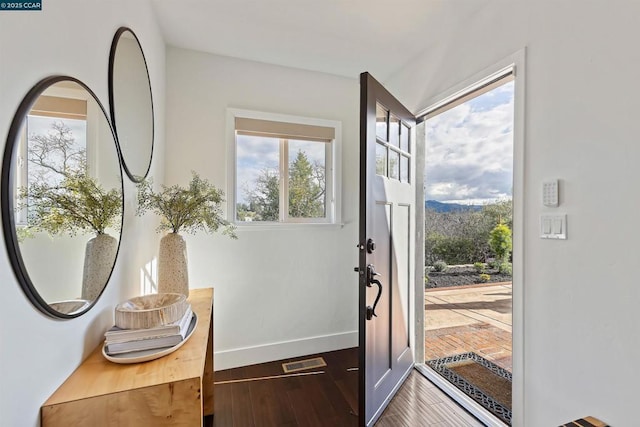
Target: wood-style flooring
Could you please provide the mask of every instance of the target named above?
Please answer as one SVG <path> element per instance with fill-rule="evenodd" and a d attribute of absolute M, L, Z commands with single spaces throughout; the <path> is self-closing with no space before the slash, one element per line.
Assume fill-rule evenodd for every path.
<path fill-rule="evenodd" d="M 215 407 L 213 420 L 208 416 L 204 426 L 225 427 L 336 426 L 357 426 L 357 405 L 358 371 L 348 369 L 358 367 L 357 348 L 291 359 L 215 372 Z M 482 427 L 479 422 L 417 372 L 412 372 L 376 425 L 380 427 L 415 427 L 422 426 L 445 427 Z M 282 363 L 310 358 L 319 356 L 324 357 L 327 367 L 310 370 L 309 372 L 324 371 L 320 374 L 256 380 L 250 379 L 283 375 Z"/>
<path fill-rule="evenodd" d="M 409 376 L 378 421 L 375 427 L 416 427 L 420 426 L 439 427 L 483 427 L 484 425 L 418 372 L 414 370 Z"/>

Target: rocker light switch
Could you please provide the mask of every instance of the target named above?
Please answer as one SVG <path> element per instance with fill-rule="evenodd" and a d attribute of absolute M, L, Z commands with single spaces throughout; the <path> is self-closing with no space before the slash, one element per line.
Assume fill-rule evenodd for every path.
<path fill-rule="evenodd" d="M 566 214 L 543 214 L 540 219 L 541 232 L 540 237 L 544 239 L 567 239 L 566 226 L 567 228 L 567 218 Z"/>

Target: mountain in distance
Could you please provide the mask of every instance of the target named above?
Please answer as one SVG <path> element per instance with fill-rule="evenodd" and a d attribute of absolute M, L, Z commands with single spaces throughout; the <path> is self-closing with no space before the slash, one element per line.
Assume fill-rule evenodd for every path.
<path fill-rule="evenodd" d="M 446 203 L 440 202 L 433 200 L 427 200 L 425 203 L 425 209 L 430 209 L 436 212 L 441 213 L 447 212 L 468 211 L 479 211 L 482 209 L 482 205 L 466 205 L 454 203 Z"/>

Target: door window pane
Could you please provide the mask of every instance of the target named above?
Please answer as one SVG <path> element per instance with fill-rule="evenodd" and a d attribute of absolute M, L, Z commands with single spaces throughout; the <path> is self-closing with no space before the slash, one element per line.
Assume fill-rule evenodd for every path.
<path fill-rule="evenodd" d="M 389 142 L 392 146 L 399 147 L 400 129 L 400 122 L 398 118 L 393 115 L 390 115 L 389 122 Z"/>
<path fill-rule="evenodd" d="M 409 158 L 403 155 L 401 156 L 400 175 L 400 181 L 404 183 L 408 183 L 410 182 L 409 178 L 410 174 L 409 167 L 410 163 Z"/>
<path fill-rule="evenodd" d="M 383 144 L 376 143 L 376 174 L 387 177 L 387 147 Z"/>
<path fill-rule="evenodd" d="M 377 103 L 376 110 L 376 137 L 381 140 L 385 141 L 389 140 L 388 139 L 387 133 L 388 129 L 387 121 L 388 117 L 388 111 L 381 105 Z"/>
<path fill-rule="evenodd" d="M 389 168 L 389 178 L 395 179 L 398 180 L 400 179 L 400 175 L 399 171 L 400 167 L 400 154 L 394 151 L 390 151 Z"/>
<path fill-rule="evenodd" d="M 400 128 L 401 133 L 400 134 L 400 149 L 406 152 L 410 152 L 409 136 L 410 128 L 403 124 L 402 124 Z"/>

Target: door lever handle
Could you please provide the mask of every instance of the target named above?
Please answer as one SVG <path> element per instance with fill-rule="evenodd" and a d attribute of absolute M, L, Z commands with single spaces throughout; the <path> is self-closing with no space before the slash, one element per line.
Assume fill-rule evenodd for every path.
<path fill-rule="evenodd" d="M 373 283 L 378 286 L 378 292 L 376 298 L 374 302 L 373 307 L 369 306 L 366 307 L 366 319 L 370 321 L 373 317 L 377 317 L 375 310 L 379 301 L 381 297 L 382 291 L 382 284 L 379 280 L 374 277 L 382 275 L 376 272 L 373 265 L 369 264 L 367 267 L 367 272 L 368 274 L 366 286 L 371 288 Z"/>
<path fill-rule="evenodd" d="M 376 272 L 374 267 L 371 263 L 367 266 L 367 270 L 369 274 L 369 281 L 372 282 L 374 277 L 377 276 L 382 276 L 380 273 Z"/>
<path fill-rule="evenodd" d="M 374 317 L 377 317 L 375 310 L 379 301 L 381 297 L 382 291 L 382 285 L 380 281 L 376 279 L 372 279 L 372 283 L 377 285 L 378 287 L 378 293 L 374 302 L 373 307 L 369 306 L 367 306 L 366 311 L 366 316 L 367 320 L 371 320 L 373 316 Z M 371 283 L 367 286 L 371 287 Z"/>

